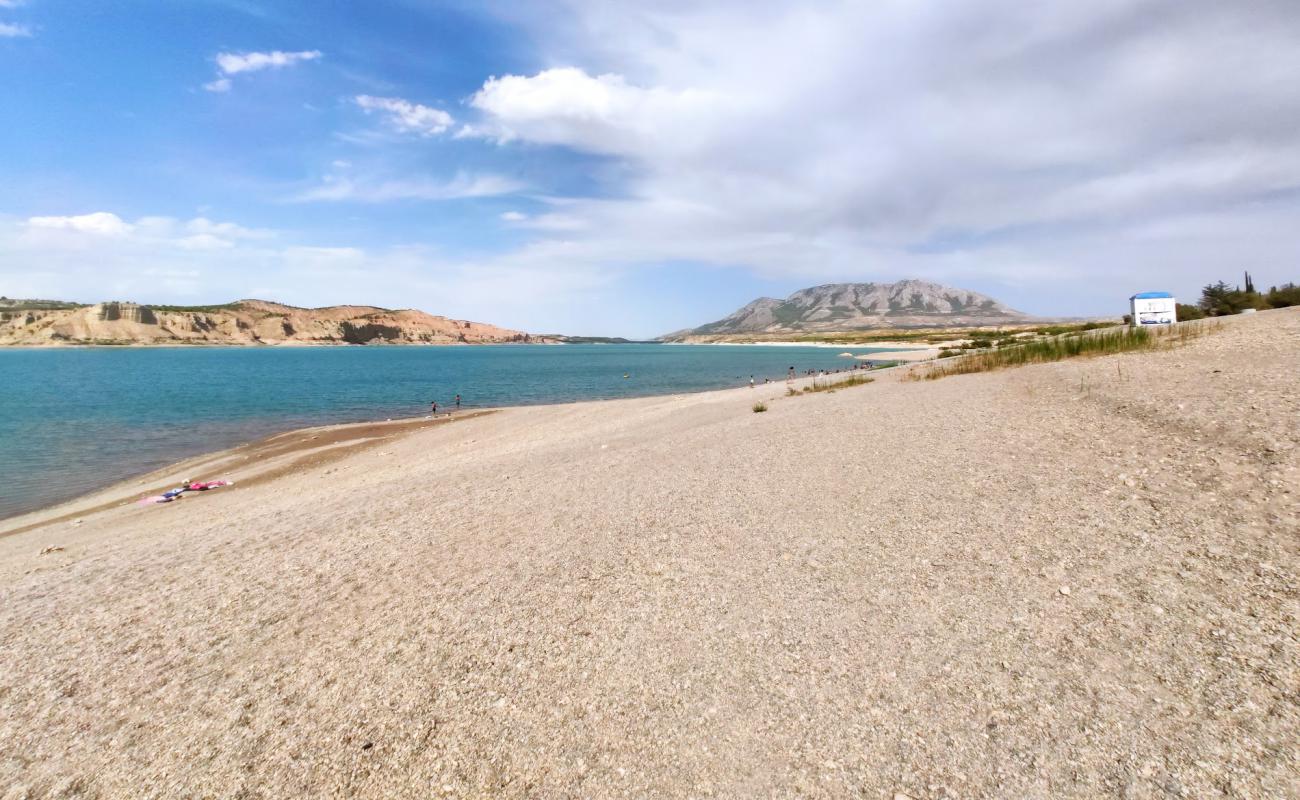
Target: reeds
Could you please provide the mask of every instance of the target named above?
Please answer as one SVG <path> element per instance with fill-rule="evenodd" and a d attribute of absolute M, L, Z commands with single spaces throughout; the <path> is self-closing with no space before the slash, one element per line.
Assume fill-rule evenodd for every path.
<path fill-rule="evenodd" d="M 834 391 L 838 389 L 871 383 L 876 379 L 860 374 L 851 374 L 841 379 L 836 379 L 829 377 L 814 377 L 811 385 L 802 389 L 802 393 L 813 393 Z M 799 390 L 790 390 L 787 394 L 799 394 Z"/>

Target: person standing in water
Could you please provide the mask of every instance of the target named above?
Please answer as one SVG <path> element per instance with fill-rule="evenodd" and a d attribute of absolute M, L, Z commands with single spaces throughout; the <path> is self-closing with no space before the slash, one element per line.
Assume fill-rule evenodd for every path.
<path fill-rule="evenodd" d="M 456 393 L 454 400 L 456 410 L 459 410 L 461 406 L 461 395 Z"/>
<path fill-rule="evenodd" d="M 431 415 L 436 416 L 438 408 L 436 400 L 432 400 L 434 401 L 430 401 L 431 409 Z"/>

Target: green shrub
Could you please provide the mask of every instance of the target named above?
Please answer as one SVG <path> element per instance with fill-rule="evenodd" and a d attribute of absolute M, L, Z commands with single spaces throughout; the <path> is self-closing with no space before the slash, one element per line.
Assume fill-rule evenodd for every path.
<path fill-rule="evenodd" d="M 754 413 L 760 413 L 765 412 L 769 409 L 766 404 L 762 402 L 758 402 L 753 405 L 752 409 Z"/>
<path fill-rule="evenodd" d="M 1271 308 L 1282 308 L 1300 305 L 1300 287 L 1293 283 L 1288 283 L 1278 287 L 1272 287 L 1265 298 Z"/>

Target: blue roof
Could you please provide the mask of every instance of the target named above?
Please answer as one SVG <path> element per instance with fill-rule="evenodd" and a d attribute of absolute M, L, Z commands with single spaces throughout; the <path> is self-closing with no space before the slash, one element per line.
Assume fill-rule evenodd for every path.
<path fill-rule="evenodd" d="M 1158 299 L 1165 298 L 1172 299 L 1173 295 L 1167 292 L 1142 292 L 1134 295 L 1129 299 Z"/>

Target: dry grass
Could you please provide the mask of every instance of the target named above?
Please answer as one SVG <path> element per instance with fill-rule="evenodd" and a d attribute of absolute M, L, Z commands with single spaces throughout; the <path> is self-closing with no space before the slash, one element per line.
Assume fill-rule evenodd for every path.
<path fill-rule="evenodd" d="M 955 375 L 984 372 L 1036 363 L 1044 363 L 1084 356 L 1094 356 L 1160 349 L 1184 343 L 1216 329 L 1217 323 L 1196 322 L 1179 324 L 1161 329 L 1127 327 L 1075 332 L 1016 344 L 1009 344 L 967 355 L 947 359 L 926 369 L 915 370 L 907 376 L 911 380 L 932 380 Z"/>
<path fill-rule="evenodd" d="M 814 377 L 811 385 L 802 389 L 802 393 L 832 392 L 838 389 L 872 383 L 874 378 L 858 374 L 850 374 L 847 378 L 836 379 L 829 376 L 825 377 Z"/>

